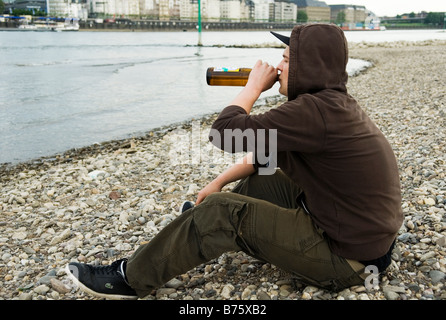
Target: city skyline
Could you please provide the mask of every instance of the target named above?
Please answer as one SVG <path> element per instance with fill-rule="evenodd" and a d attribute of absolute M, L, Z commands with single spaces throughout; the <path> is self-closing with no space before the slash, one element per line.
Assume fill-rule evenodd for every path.
<path fill-rule="evenodd" d="M 392 17 L 412 12 L 419 13 L 423 11 L 428 12 L 446 12 L 446 2 L 438 0 L 427 0 L 423 1 L 415 0 L 394 0 L 390 1 L 386 0 L 316 0 L 324 3 L 327 5 L 352 5 L 363 6 L 369 11 L 373 12 L 374 15 L 380 17 Z M 81 10 L 90 11 L 87 9 L 93 6 L 89 2 L 106 4 L 106 1 L 102 2 L 97 2 L 97 0 L 80 1 L 72 1 L 76 3 L 84 3 Z M 61 4 L 65 3 L 64 1 L 56 0 L 54 2 L 50 0 L 50 8 L 58 12 L 60 8 Z M 147 1 L 136 0 L 140 7 L 143 3 L 147 10 Z M 251 0 L 257 3 L 263 4 L 270 2 L 263 0 Z M 15 1 L 8 0 L 4 0 L 5 3 L 10 3 Z M 34 1 L 44 3 L 49 0 Z M 284 0 L 274 0 L 279 2 Z M 201 0 L 202 3 L 207 1 Z M 292 3 L 296 3 L 296 1 L 292 1 Z M 167 6 L 163 5 L 163 9 Z M 80 10 L 81 7 L 77 8 Z M 196 0 L 194 2 L 196 5 Z"/>

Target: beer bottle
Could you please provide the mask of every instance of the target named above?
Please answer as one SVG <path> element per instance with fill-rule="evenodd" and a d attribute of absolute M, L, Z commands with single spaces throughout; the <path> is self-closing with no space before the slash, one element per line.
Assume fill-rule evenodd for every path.
<path fill-rule="evenodd" d="M 215 86 L 245 86 L 248 80 L 249 75 L 252 69 L 250 68 L 229 68 L 219 67 L 217 68 L 211 67 L 207 69 L 206 79 L 208 85 Z"/>

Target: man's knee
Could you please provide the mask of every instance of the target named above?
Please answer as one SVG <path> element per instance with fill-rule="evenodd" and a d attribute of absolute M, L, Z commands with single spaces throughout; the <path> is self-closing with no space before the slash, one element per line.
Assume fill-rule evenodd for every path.
<path fill-rule="evenodd" d="M 219 192 L 208 195 L 203 202 L 194 208 L 194 220 L 206 229 L 211 228 L 216 228 L 217 224 L 221 226 L 230 224 L 234 227 L 238 222 L 240 214 L 244 211 L 247 204 L 247 200 L 248 198 L 241 195 L 228 192 Z"/>
<path fill-rule="evenodd" d="M 229 205 L 234 202 L 239 203 L 243 202 L 244 204 L 243 197 L 243 196 L 229 192 L 216 192 L 207 196 L 202 203 L 203 205 L 210 206 L 217 206 L 222 205 L 226 206 Z"/>
<path fill-rule="evenodd" d="M 214 192 L 209 195 L 203 200 L 202 204 L 211 205 L 209 204 L 214 204 L 222 199 L 226 198 L 225 197 L 225 193 L 223 192 Z"/>

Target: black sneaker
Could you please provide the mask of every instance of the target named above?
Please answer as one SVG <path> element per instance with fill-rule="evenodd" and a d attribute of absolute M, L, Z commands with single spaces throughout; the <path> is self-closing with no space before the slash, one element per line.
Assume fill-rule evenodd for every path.
<path fill-rule="evenodd" d="M 193 208 L 195 204 L 193 202 L 189 201 L 184 201 L 180 207 L 180 213 L 182 213 L 186 211 L 191 208 Z"/>
<path fill-rule="evenodd" d="M 138 299 L 136 292 L 130 287 L 125 278 L 124 268 L 124 264 L 128 260 L 122 259 L 114 262 L 109 266 L 96 266 L 74 262 L 67 264 L 66 271 L 75 284 L 79 286 L 81 290 L 98 297 L 116 300 L 134 300 Z"/>

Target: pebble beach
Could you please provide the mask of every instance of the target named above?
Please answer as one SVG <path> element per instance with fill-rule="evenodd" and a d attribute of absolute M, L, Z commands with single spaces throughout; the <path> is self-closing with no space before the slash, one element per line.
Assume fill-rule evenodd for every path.
<path fill-rule="evenodd" d="M 130 256 L 138 246 L 151 240 L 161 229 L 178 216 L 179 207 L 185 199 L 194 201 L 199 190 L 237 159 L 213 149 L 207 139 L 209 128 L 217 114 L 151 131 L 145 135 L 124 140 L 106 142 L 19 164 L 0 165 L 0 300 L 93 300 L 97 299 L 78 290 L 65 273 L 65 265 L 71 261 L 108 265 L 118 259 Z M 372 67 L 349 79 L 348 89 L 387 137 L 394 150 L 399 165 L 405 218 L 398 235 L 390 266 L 371 287 L 365 284 L 333 292 L 300 283 L 296 278 L 273 265 L 255 259 L 241 252 L 228 252 L 173 279 L 144 299 L 151 300 L 446 300 L 446 41 L 431 40 L 419 42 L 350 43 L 350 57 L 371 61 Z M 259 113 L 281 104 L 285 98 L 277 96 L 264 99 L 256 104 L 253 112 Z"/>

